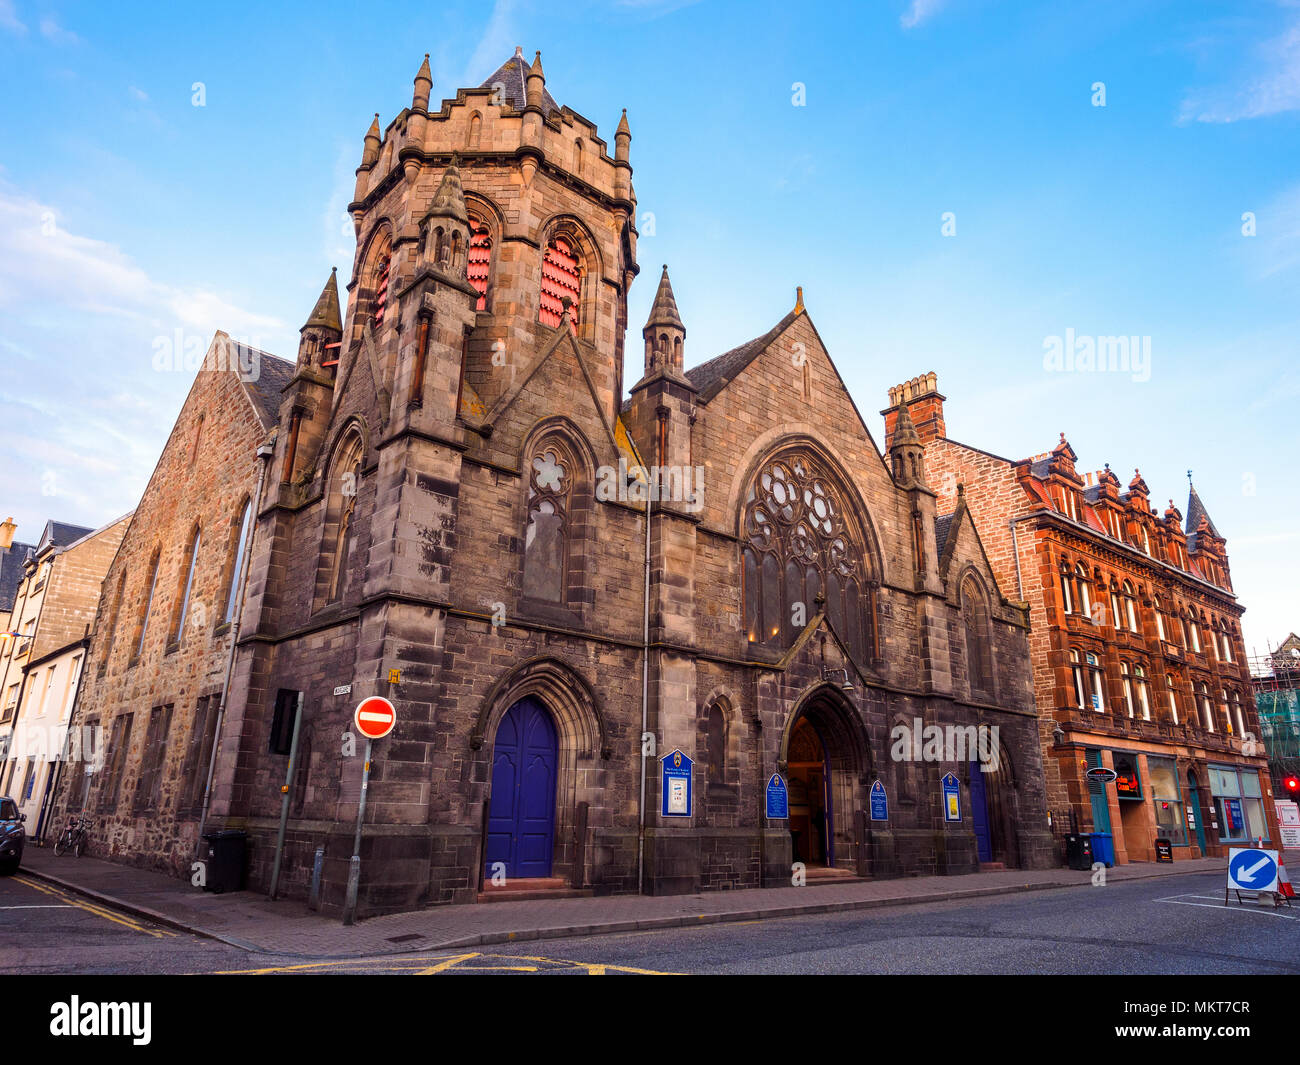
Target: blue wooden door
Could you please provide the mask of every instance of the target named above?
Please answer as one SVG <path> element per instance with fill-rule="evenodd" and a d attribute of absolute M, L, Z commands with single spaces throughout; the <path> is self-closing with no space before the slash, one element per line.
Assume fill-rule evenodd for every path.
<path fill-rule="evenodd" d="M 970 763 L 970 797 L 979 861 L 984 862 L 992 862 L 992 856 L 985 783 L 979 762 L 974 761 Z"/>
<path fill-rule="evenodd" d="M 558 745 L 556 730 L 549 714 L 539 702 L 528 697 L 511 707 L 498 726 L 494 750 L 486 855 L 486 876 L 492 877 L 495 863 L 504 863 L 507 878 L 545 878 L 551 875 Z"/>

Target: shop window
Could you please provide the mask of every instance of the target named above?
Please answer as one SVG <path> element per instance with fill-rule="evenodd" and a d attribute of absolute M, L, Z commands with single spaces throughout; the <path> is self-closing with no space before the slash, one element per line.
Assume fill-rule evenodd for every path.
<path fill-rule="evenodd" d="M 1137 756 L 1127 752 L 1113 752 L 1113 759 L 1114 769 L 1117 775 L 1115 783 L 1117 795 L 1120 799 L 1131 800 L 1141 799 L 1143 795 L 1140 777 L 1138 770 Z"/>
<path fill-rule="evenodd" d="M 1218 816 L 1220 842 L 1242 842 L 1259 838 L 1269 839 L 1268 827 L 1264 816 L 1259 775 L 1253 770 L 1227 766 L 1211 766 L 1209 770 L 1212 797 Z"/>
<path fill-rule="evenodd" d="M 1173 759 L 1148 757 L 1148 771 L 1151 795 L 1158 838 L 1169 839 L 1174 845 L 1187 844 L 1186 825 L 1176 765 Z"/>

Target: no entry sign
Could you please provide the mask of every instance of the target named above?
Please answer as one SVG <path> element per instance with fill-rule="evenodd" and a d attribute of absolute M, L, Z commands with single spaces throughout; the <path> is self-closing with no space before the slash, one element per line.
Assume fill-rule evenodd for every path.
<path fill-rule="evenodd" d="M 379 739 L 389 734 L 395 725 L 396 719 L 396 712 L 392 703 L 384 697 L 373 696 L 363 700 L 356 708 L 354 715 L 354 722 L 358 731 L 368 739 Z"/>

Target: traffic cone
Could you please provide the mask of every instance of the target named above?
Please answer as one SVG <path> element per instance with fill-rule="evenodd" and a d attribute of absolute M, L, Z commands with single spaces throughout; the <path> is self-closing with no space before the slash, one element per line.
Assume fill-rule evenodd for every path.
<path fill-rule="evenodd" d="M 1285 898 L 1295 898 L 1296 896 L 1294 889 L 1290 881 L 1284 865 L 1279 858 L 1278 871 L 1278 894 Z"/>

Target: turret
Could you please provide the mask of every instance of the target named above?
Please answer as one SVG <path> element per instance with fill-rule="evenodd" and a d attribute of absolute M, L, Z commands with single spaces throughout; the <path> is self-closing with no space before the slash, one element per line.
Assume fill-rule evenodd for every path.
<path fill-rule="evenodd" d="M 890 443 L 891 466 L 895 480 L 901 488 L 925 487 L 924 455 L 925 451 L 910 414 L 907 403 L 902 403 L 900 407 Z"/>
<path fill-rule="evenodd" d="M 643 329 L 643 336 L 645 340 L 645 373 L 647 377 L 657 370 L 662 370 L 674 376 L 684 376 L 684 348 L 685 329 L 678 312 L 667 269 L 665 264 L 649 317 Z"/>
<path fill-rule="evenodd" d="M 369 176 L 378 160 L 381 141 L 377 112 L 364 138 L 361 163 L 356 172 L 356 182 L 354 192 L 354 203 L 350 206 L 356 230 L 359 234 L 364 213 L 359 206 L 369 188 Z"/>
<path fill-rule="evenodd" d="M 421 223 L 420 267 L 429 267 L 448 276 L 459 280 L 464 278 L 469 236 L 469 221 L 464 199 L 457 157 L 453 156 L 452 162 L 445 171 L 441 182 Z"/>
<path fill-rule="evenodd" d="M 534 60 L 529 69 L 526 81 L 526 107 L 541 109 L 543 105 L 543 91 L 546 84 L 540 57 L 540 51 L 536 51 Z"/>
<path fill-rule="evenodd" d="M 428 107 L 432 86 L 432 79 L 429 64 L 429 57 L 427 52 L 414 80 L 414 89 L 412 107 L 408 118 L 406 143 L 400 154 L 405 176 L 408 181 L 414 180 L 421 168 L 420 158 L 422 154 L 427 120 Z"/>
<path fill-rule="evenodd" d="M 308 369 L 320 372 L 331 378 L 336 377 L 342 333 L 342 325 L 338 292 L 336 270 L 332 270 L 310 315 L 300 332 L 300 342 L 297 361 L 298 370 Z"/>

